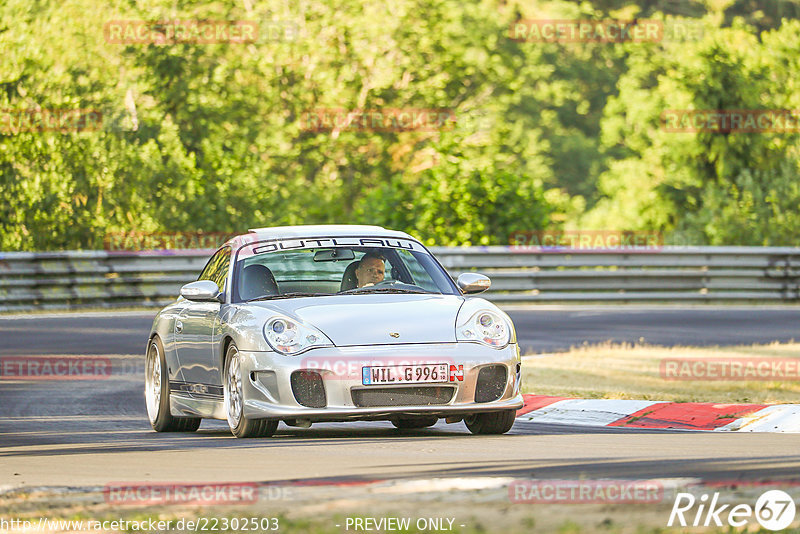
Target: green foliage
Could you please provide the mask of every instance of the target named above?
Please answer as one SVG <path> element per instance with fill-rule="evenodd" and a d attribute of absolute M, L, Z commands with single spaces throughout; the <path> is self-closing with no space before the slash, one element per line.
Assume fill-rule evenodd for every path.
<path fill-rule="evenodd" d="M 619 96 L 610 99 L 603 122 L 604 143 L 621 154 L 598 179 L 598 187 L 604 196 L 583 218 L 585 225 L 606 228 L 645 229 L 680 235 L 694 235 L 697 244 L 777 245 L 796 244 L 800 238 L 800 227 L 794 224 L 793 206 L 798 206 L 798 134 L 791 132 L 728 132 L 698 131 L 674 132 L 666 128 L 661 114 L 667 110 L 798 110 L 796 83 L 800 43 L 791 37 L 800 29 L 798 21 L 787 21 L 779 29 L 757 36 L 739 20 L 730 28 L 717 28 L 707 17 L 703 40 L 675 45 L 629 46 L 628 71 L 619 78 Z"/>
<path fill-rule="evenodd" d="M 326 223 L 370 223 L 405 230 L 437 245 L 507 244 L 511 232 L 570 226 L 683 233 L 712 244 L 791 244 L 797 242 L 798 154 L 795 134 L 670 133 L 660 127 L 664 109 L 800 108 L 797 5 L 787 0 L 754 11 L 748 0 L 644 1 L 609 0 L 592 3 L 564 0 L 524 2 L 433 0 L 366 1 L 308 0 L 297 2 L 218 0 L 204 3 L 181 1 L 7 0 L 0 5 L 0 110 L 87 109 L 103 112 L 102 128 L 74 132 L 0 131 L 0 251 L 98 248 L 108 232 L 216 231 L 233 232 L 256 226 Z M 702 39 L 651 43 L 529 43 L 509 40 L 508 25 L 519 18 L 594 19 L 637 16 L 703 24 Z M 104 25 L 113 20 L 257 20 L 263 32 L 250 44 L 117 44 L 105 41 Z M 324 108 L 380 110 L 416 108 L 452 110 L 457 121 L 442 129 L 402 131 L 312 131 L 303 127 L 304 112 Z"/>

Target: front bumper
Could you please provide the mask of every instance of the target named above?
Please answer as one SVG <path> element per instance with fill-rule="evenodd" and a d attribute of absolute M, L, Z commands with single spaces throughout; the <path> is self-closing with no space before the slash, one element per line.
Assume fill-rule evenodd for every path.
<path fill-rule="evenodd" d="M 440 417 L 453 417 L 474 413 L 522 408 L 519 347 L 514 343 L 500 350 L 475 343 L 442 343 L 438 344 L 405 344 L 372 346 L 318 348 L 296 356 L 288 356 L 273 352 L 241 352 L 245 417 L 253 419 L 303 419 L 313 421 L 334 421 L 390 419 L 398 415 L 436 415 Z M 419 363 L 446 363 L 457 371 L 449 382 L 433 384 L 395 385 L 362 385 L 362 366 L 398 365 Z M 452 397 L 446 403 L 358 406 L 354 400 L 353 392 L 357 390 L 387 391 L 393 388 L 419 387 L 452 388 Z M 292 391 L 291 376 L 294 371 L 310 370 L 319 373 L 324 386 L 325 408 L 312 408 L 300 404 Z M 475 402 L 478 376 L 483 367 L 498 365 L 506 368 L 506 383 L 497 399 L 489 402 Z"/>

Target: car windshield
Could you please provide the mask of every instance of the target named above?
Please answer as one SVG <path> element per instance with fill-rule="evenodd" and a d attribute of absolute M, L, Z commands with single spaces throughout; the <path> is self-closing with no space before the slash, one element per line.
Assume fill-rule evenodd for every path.
<path fill-rule="evenodd" d="M 238 250 L 234 269 L 232 291 L 232 302 L 239 302 L 309 296 L 326 296 L 340 294 L 410 293 L 433 294 L 459 294 L 452 280 L 427 251 L 417 243 L 402 243 L 403 247 L 337 246 L 318 246 L 297 248 L 280 243 L 250 243 Z M 361 238 L 357 243 L 367 241 Z"/>

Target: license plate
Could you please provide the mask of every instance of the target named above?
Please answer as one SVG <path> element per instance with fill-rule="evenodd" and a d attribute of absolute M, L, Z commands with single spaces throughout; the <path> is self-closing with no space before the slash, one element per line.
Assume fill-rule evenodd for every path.
<path fill-rule="evenodd" d="M 410 384 L 449 382 L 449 368 L 448 364 L 427 364 L 423 365 L 368 366 L 362 367 L 362 385 L 388 384 Z"/>

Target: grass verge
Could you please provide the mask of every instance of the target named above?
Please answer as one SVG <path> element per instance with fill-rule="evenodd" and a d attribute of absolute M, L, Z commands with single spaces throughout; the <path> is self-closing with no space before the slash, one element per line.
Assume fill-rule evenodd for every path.
<path fill-rule="evenodd" d="M 800 403 L 800 382 L 795 371 L 795 380 L 684 380 L 668 379 L 661 374 L 661 360 L 690 359 L 742 360 L 767 358 L 793 359 L 795 365 L 800 365 L 800 343 L 757 345 L 719 348 L 667 347 L 608 343 L 574 348 L 568 352 L 542 356 L 530 355 L 525 357 L 523 365 L 523 391 L 529 393 L 584 398 L 603 398 L 657 400 L 681 402 L 754 403 Z"/>

